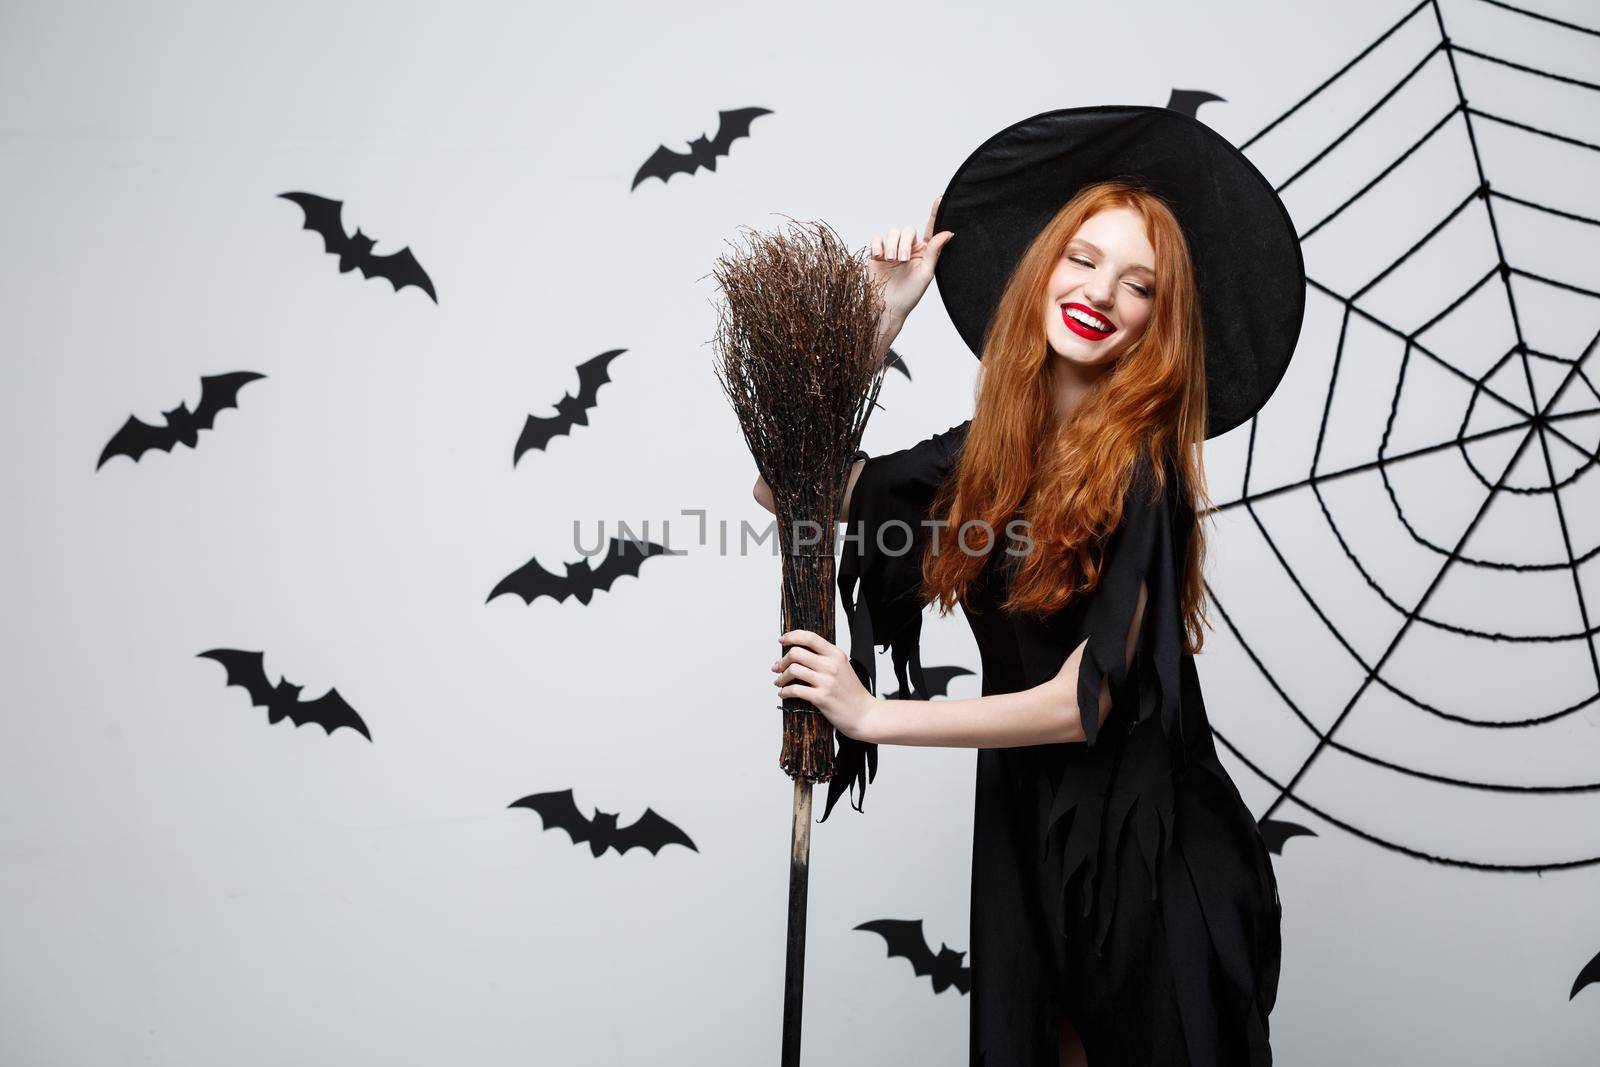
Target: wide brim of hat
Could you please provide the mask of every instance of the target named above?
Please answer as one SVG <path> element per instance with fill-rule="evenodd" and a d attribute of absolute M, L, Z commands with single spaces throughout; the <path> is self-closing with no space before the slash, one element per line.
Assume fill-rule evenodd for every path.
<path fill-rule="evenodd" d="M 935 219 L 934 231 L 951 230 L 956 234 L 942 249 L 935 272 L 941 298 L 962 340 L 981 358 L 984 332 L 1026 247 L 1054 214 L 1085 183 L 1129 178 L 1162 197 L 1177 216 L 1189 243 L 1202 310 L 1208 394 L 1208 438 L 1242 424 L 1262 407 L 1283 378 L 1299 338 L 1305 303 L 1305 271 L 1300 245 L 1289 215 L 1270 183 L 1236 147 L 1199 120 L 1166 108 L 1137 105 L 1096 105 L 1043 112 L 1002 129 L 971 153 L 948 184 Z"/>

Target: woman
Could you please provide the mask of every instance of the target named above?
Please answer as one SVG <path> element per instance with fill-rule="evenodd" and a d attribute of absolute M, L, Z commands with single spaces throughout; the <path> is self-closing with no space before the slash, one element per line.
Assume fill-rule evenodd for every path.
<path fill-rule="evenodd" d="M 1207 321 L 1186 229 L 1168 202 L 1136 181 L 1086 180 L 1041 224 L 1022 225 L 994 295 L 954 304 L 941 270 L 941 290 L 960 327 L 981 319 L 981 369 L 973 418 L 904 450 L 855 463 L 841 509 L 848 524 L 839 582 L 851 624 L 853 656 L 809 630 L 782 635 L 787 651 L 772 667 L 780 695 L 806 698 L 840 734 L 842 782 L 866 786 L 852 754 L 875 744 L 959 746 L 979 749 L 973 857 L 970 1062 L 976 1065 L 1255 1065 L 1271 1063 L 1267 1024 L 1278 982 L 1280 909 L 1271 864 L 1254 820 L 1216 755 L 1193 659 L 1204 641 L 1202 441 L 1218 423 L 1208 415 L 1208 374 Z M 922 235 L 910 227 L 873 239 L 871 261 L 886 298 L 880 357 L 928 286 L 945 245 L 964 229 L 939 229 L 940 199 Z M 922 606 L 962 607 L 982 655 L 982 697 L 926 702 L 917 647 Z M 902 689 L 925 699 L 891 701 L 872 696 L 874 644 L 891 643 Z M 1106 108 L 1038 115 L 1032 128 L 1074 133 L 1080 151 Z M 1156 123 L 1141 135 L 1217 138 L 1136 108 L 1108 116 Z M 1235 412 L 1263 402 L 1282 374 L 1280 364 Z M 987 149 L 1019 171 L 1014 152 L 986 146 L 964 165 L 951 189 Z M 755 496 L 771 509 L 770 495 L 758 479 Z"/>

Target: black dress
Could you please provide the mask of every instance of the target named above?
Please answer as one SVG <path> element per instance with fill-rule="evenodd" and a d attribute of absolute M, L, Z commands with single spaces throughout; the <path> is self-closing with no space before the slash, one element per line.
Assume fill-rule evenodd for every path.
<path fill-rule="evenodd" d="M 1001 611 L 1008 575 L 1003 532 L 962 608 L 980 651 L 983 695 L 1020 691 L 1055 677 L 1069 654 L 1087 637 L 1079 684 L 1079 707 L 1097 709 L 1102 675 L 1109 677 L 1113 708 L 1087 742 L 978 750 L 971 893 L 970 1064 L 974 1067 L 1055 1067 L 1058 1055 L 1058 1012 L 1064 1011 L 1077 1027 L 1092 1067 L 1253 1067 L 1271 1062 L 1267 1025 L 1278 983 L 1280 908 L 1271 861 L 1253 818 L 1217 757 L 1192 654 L 1183 651 L 1179 583 L 1195 516 L 1180 493 L 1156 494 L 1142 458 L 1118 528 L 1107 543 L 1097 589 L 1044 620 Z M 923 608 L 919 565 L 933 493 L 957 458 L 970 421 L 898 452 L 867 458 L 853 492 L 839 569 L 840 598 L 849 618 L 851 662 L 875 693 L 874 646 L 890 645 L 901 690 L 925 697 L 918 648 Z M 857 811 L 876 766 L 877 748 L 839 734 L 839 773 L 831 783 L 824 819 L 840 796 L 854 792 Z M 1132 668 L 1126 669 L 1125 646 L 1142 578 L 1149 593 Z M 941 551 L 953 544 L 948 530 L 939 531 Z"/>

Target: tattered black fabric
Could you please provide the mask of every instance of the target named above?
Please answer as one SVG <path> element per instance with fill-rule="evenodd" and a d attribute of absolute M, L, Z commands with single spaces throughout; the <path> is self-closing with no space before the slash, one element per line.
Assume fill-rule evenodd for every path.
<path fill-rule="evenodd" d="M 953 467 L 953 450 L 965 436 L 966 422 L 909 449 L 866 460 L 852 492 L 837 572 L 838 591 L 849 622 L 850 659 L 859 677 L 871 692 L 877 693 L 874 648 L 889 645 L 900 692 L 916 700 L 929 698 L 921 666 L 919 645 L 923 607 L 920 568 L 924 546 L 934 531 L 928 521 L 931 502 L 945 471 Z M 837 733 L 836 775 L 830 782 L 822 821 L 842 796 L 853 793 L 851 803 L 859 812 L 867 785 L 877 773 L 877 747 Z"/>
<path fill-rule="evenodd" d="M 1113 701 L 1103 725 L 1085 714 L 1086 742 L 978 750 L 972 870 L 970 1063 L 987 1067 L 1056 1064 L 1058 1012 L 1071 1017 L 1094 1065 L 1229 1067 L 1269 1064 L 1268 1017 L 1278 989 L 1280 909 L 1274 875 L 1256 824 L 1216 755 L 1193 658 L 1183 647 L 1181 580 L 1194 518 L 1170 472 L 1164 492 L 1158 489 L 1148 460 L 1140 460 L 1126 498 L 1122 520 L 1105 543 L 1098 587 L 1046 619 L 1003 611 L 1009 573 L 1001 539 L 962 607 L 981 653 L 983 695 L 1020 691 L 1053 678 L 1071 652 L 1086 641 L 1078 682 L 1079 707 L 1097 710 L 1103 678 Z M 838 574 L 841 601 L 849 619 L 851 662 L 876 694 L 875 648 L 889 646 L 901 691 L 926 699 L 918 648 L 923 610 L 920 564 L 934 492 L 955 463 L 970 422 L 961 424 L 909 448 L 866 460 L 852 496 Z M 839 773 L 831 783 L 823 819 L 842 795 L 861 811 L 867 783 L 876 776 L 877 748 L 839 734 Z M 1142 582 L 1148 597 L 1130 665 L 1125 649 Z"/>

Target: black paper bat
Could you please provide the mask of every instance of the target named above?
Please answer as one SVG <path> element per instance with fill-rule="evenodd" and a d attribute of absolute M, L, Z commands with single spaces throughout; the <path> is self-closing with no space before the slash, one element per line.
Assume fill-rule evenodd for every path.
<path fill-rule="evenodd" d="M 303 192 L 289 192 L 278 195 L 299 205 L 304 213 L 303 229 L 314 231 L 323 238 L 326 252 L 339 256 L 339 272 L 345 273 L 358 268 L 365 278 L 381 277 L 390 281 L 396 292 L 407 286 L 415 286 L 423 290 L 437 304 L 437 296 L 431 280 L 408 247 L 389 255 L 373 255 L 372 250 L 377 242 L 358 228 L 353 235 L 346 235 L 341 217 L 342 202 Z"/>
<path fill-rule="evenodd" d="M 513 461 L 514 467 L 522 455 L 529 450 L 542 450 L 553 437 L 567 434 L 576 425 L 587 425 L 586 412 L 596 406 L 599 387 L 609 382 L 608 365 L 626 349 L 614 349 L 591 358 L 578 366 L 579 389 L 577 395 L 568 392 L 555 405 L 557 413 L 554 417 L 528 416 L 515 447 Z"/>
<path fill-rule="evenodd" d="M 489 594 L 488 601 L 508 592 L 517 595 L 530 604 L 539 596 L 549 596 L 558 601 L 573 597 L 586 606 L 597 590 L 608 589 L 619 576 L 637 576 L 644 559 L 658 555 L 685 555 L 687 550 L 670 550 L 661 545 L 632 538 L 612 537 L 599 565 L 592 567 L 587 557 L 575 563 L 565 563 L 565 576 L 547 571 L 535 557 L 503 578 Z"/>
<path fill-rule="evenodd" d="M 1580 971 L 1575 980 L 1569 995 L 1569 1001 L 1573 999 L 1580 990 L 1589 985 L 1600 983 L 1600 954 L 1596 954 Z"/>
<path fill-rule="evenodd" d="M 1198 109 L 1202 104 L 1213 101 L 1224 101 L 1226 99 L 1207 91 L 1196 90 L 1172 89 L 1166 108 L 1196 119 Z"/>
<path fill-rule="evenodd" d="M 928 688 L 930 697 L 947 697 L 950 682 L 956 677 L 972 675 L 974 671 L 956 666 L 925 666 L 923 670 L 924 680 Z M 898 689 L 886 697 L 886 699 L 918 699 L 913 697 L 907 697 Z"/>
<path fill-rule="evenodd" d="M 1298 836 L 1318 836 L 1313 830 L 1299 824 L 1283 820 L 1265 819 L 1257 825 L 1270 852 L 1275 855 L 1282 855 L 1284 846 L 1288 839 Z"/>
<path fill-rule="evenodd" d="M 334 688 L 315 700 L 303 701 L 298 697 L 303 687 L 292 684 L 282 677 L 275 685 L 268 681 L 264 668 L 262 652 L 220 648 L 201 652 L 198 656 L 215 660 L 225 667 L 228 686 L 240 686 L 249 693 L 252 705 L 267 707 L 270 724 L 275 724 L 287 716 L 297 727 L 310 723 L 321 725 L 329 735 L 338 727 L 350 727 L 372 741 L 371 735 L 364 721 Z"/>
<path fill-rule="evenodd" d="M 597 808 L 591 820 L 578 810 L 572 789 L 530 795 L 513 802 L 509 807 L 525 807 L 539 814 L 546 830 L 562 829 L 568 832 L 574 844 L 589 843 L 592 856 L 599 858 L 609 847 L 622 854 L 635 847 L 644 847 L 655 855 L 666 845 L 679 844 L 698 851 L 691 839 L 682 830 L 649 808 L 631 825 L 619 828 L 617 821 L 618 813 L 605 813 Z"/>
<path fill-rule="evenodd" d="M 891 347 L 884 361 L 885 366 L 899 371 L 910 381 L 912 377 L 904 358 Z"/>
<path fill-rule="evenodd" d="M 183 401 L 174 409 L 163 412 L 164 425 L 151 425 L 132 415 L 106 444 L 96 465 L 96 471 L 115 455 L 125 455 L 137 462 L 144 452 L 153 449 L 169 451 L 178 443 L 193 449 L 197 445 L 199 431 L 213 429 L 217 414 L 224 409 L 237 407 L 237 396 L 242 386 L 265 375 L 247 370 L 201 377 L 201 397 L 192 413 Z"/>
<path fill-rule="evenodd" d="M 961 962 L 966 954 L 952 950 L 942 943 L 938 952 L 934 953 L 927 943 L 922 927 L 922 920 L 879 919 L 863 923 L 854 928 L 879 933 L 885 940 L 889 958 L 904 957 L 910 961 L 917 976 L 929 975 L 936 994 L 953 987 L 965 995 L 970 989 L 970 969 Z"/>
<path fill-rule="evenodd" d="M 671 176 L 678 173 L 694 174 L 701 167 L 715 171 L 717 158 L 728 154 L 733 140 L 748 136 L 753 118 L 773 112 L 766 108 L 750 107 L 740 109 L 719 111 L 719 129 L 713 138 L 708 139 L 702 134 L 689 144 L 689 152 L 678 152 L 661 145 L 651 155 L 635 174 L 630 192 L 647 178 L 656 177 L 666 183 Z"/>

